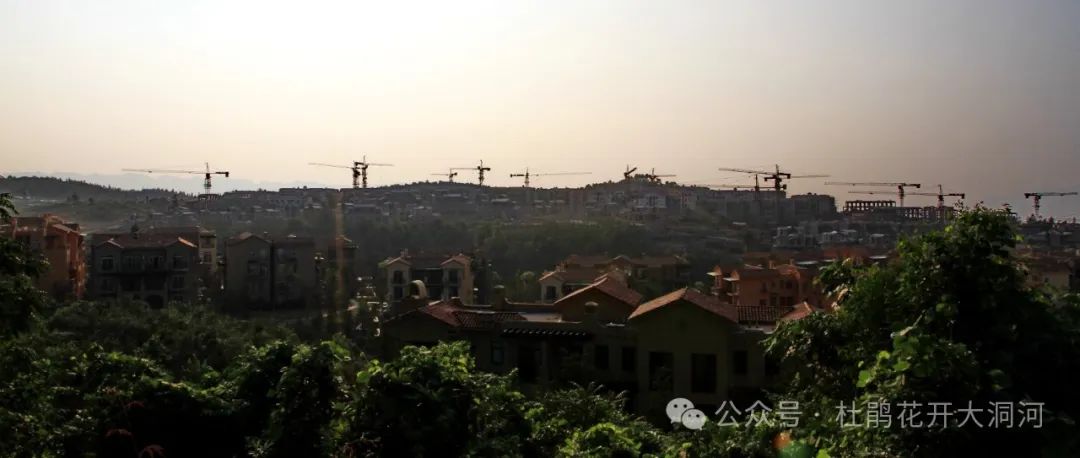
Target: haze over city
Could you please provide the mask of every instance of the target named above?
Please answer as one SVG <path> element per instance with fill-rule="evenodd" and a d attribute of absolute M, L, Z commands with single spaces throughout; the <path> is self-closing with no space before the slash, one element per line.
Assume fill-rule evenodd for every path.
<path fill-rule="evenodd" d="M 1080 191 L 1075 173 L 1080 159 L 1080 3 L 1073 1 L 951 1 L 867 2 L 830 0 L 790 2 L 283 2 L 0 1 L 0 151 L 4 174 L 38 173 L 95 175 L 123 186 L 120 168 L 196 168 L 206 161 L 252 183 L 307 183 L 346 187 L 350 178 L 338 170 L 307 166 L 308 162 L 347 163 L 362 156 L 396 166 L 372 174 L 372 185 L 426 180 L 445 168 L 470 166 L 482 159 L 493 168 L 490 185 L 521 184 L 507 175 L 524 169 L 593 172 L 590 176 L 548 177 L 534 186 L 563 186 L 618 179 L 626 164 L 676 175 L 675 181 L 709 183 L 751 182 L 743 176 L 715 171 L 717 167 L 768 168 L 775 162 L 796 173 L 821 173 L 851 181 L 913 181 L 968 193 L 968 202 L 1009 203 L 1027 214 L 1024 191 Z M 1044 215 L 1080 216 L 1079 199 L 1045 200 Z M 791 182 L 795 191 L 845 193 L 817 179 Z M 199 190 L 197 176 L 185 191 Z"/>

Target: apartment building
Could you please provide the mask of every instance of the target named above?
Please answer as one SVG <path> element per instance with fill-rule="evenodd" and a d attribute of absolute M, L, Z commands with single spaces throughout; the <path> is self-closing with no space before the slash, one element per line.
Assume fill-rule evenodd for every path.
<path fill-rule="evenodd" d="M 54 215 L 45 214 L 37 217 L 12 217 L 9 223 L 0 226 L 0 236 L 12 239 L 41 254 L 48 263 L 48 269 L 36 279 L 37 287 L 59 300 L 79 299 L 83 297 L 86 287 L 86 271 L 84 255 L 84 237 L 78 224 L 67 222 Z"/>
<path fill-rule="evenodd" d="M 154 307 L 160 307 L 169 302 L 194 302 L 199 298 L 205 285 L 203 279 L 210 266 L 205 263 L 198 244 L 200 239 L 195 236 L 193 241 L 178 233 L 158 230 L 141 231 L 136 225 L 127 233 L 110 233 L 94 234 L 91 239 L 89 277 L 90 281 L 89 296 L 96 299 L 117 299 L 142 300 Z"/>
<path fill-rule="evenodd" d="M 227 240 L 225 250 L 225 295 L 227 307 L 234 310 L 248 309 L 265 310 L 274 310 L 311 307 L 317 305 L 317 294 L 318 276 L 314 240 L 307 237 L 288 236 L 283 238 L 273 238 L 246 232 Z"/>
<path fill-rule="evenodd" d="M 385 279 L 386 291 L 392 305 L 398 305 L 408 294 L 409 284 L 416 280 L 422 281 L 426 289 L 427 297 L 432 300 L 450 300 L 457 297 L 463 304 L 472 304 L 476 298 L 477 272 L 472 258 L 464 254 L 457 254 L 449 256 L 437 255 L 413 255 L 404 250 L 399 256 L 387 259 L 380 263 L 380 270 Z"/>

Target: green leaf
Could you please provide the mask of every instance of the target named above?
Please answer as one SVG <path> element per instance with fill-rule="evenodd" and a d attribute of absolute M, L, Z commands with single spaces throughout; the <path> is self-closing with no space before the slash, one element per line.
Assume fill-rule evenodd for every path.
<path fill-rule="evenodd" d="M 861 388 L 866 386 L 872 378 L 871 371 L 867 370 L 863 370 L 859 372 L 857 387 Z"/>
<path fill-rule="evenodd" d="M 903 372 L 910 368 L 911 366 L 910 362 L 903 360 L 898 360 L 893 366 L 894 371 Z"/>

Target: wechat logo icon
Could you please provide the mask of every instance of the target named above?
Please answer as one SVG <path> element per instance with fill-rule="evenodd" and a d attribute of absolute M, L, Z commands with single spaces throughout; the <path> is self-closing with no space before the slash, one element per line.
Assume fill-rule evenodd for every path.
<path fill-rule="evenodd" d="M 704 412 L 695 408 L 692 402 L 684 398 L 677 398 L 670 401 L 667 405 L 665 411 L 668 417 L 673 424 L 680 424 L 688 429 L 695 430 L 701 430 L 708 419 Z"/>

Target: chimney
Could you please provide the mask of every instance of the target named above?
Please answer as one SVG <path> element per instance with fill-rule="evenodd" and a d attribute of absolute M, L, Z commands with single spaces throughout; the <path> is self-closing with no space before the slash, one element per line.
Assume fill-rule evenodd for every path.
<path fill-rule="evenodd" d="M 507 307 L 507 303 L 505 289 L 504 285 L 495 285 L 492 290 L 492 298 L 491 305 L 493 310 L 505 310 Z"/>

